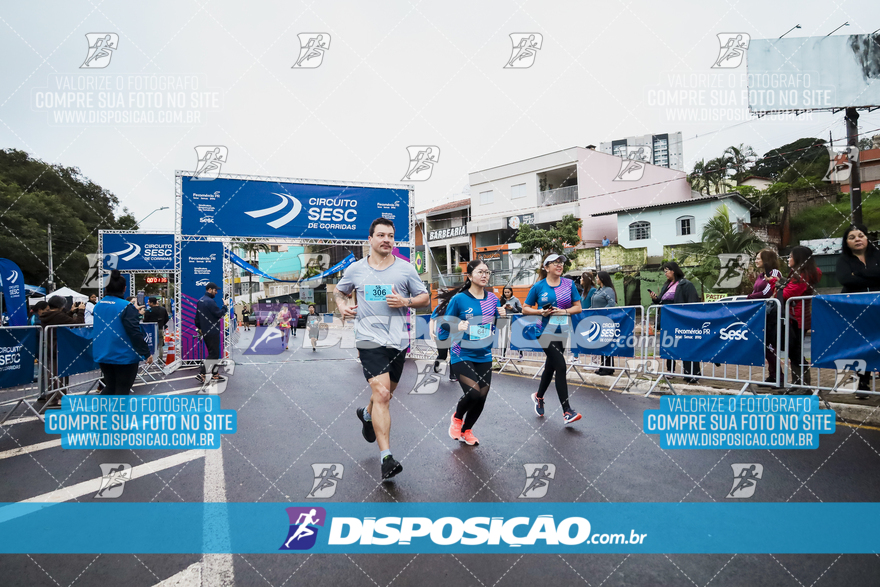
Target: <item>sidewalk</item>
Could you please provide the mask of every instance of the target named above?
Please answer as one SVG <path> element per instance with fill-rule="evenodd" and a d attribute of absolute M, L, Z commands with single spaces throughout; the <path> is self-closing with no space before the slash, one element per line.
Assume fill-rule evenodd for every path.
<path fill-rule="evenodd" d="M 880 396 L 874 396 L 867 400 L 859 400 L 851 393 L 830 394 L 822 393 L 819 398 L 825 398 L 836 414 L 837 420 L 851 424 L 880 427 Z M 731 383 L 701 379 L 697 385 L 686 384 L 681 377 L 671 377 L 675 393 L 682 395 L 738 395 L 740 386 L 735 389 L 724 386 Z M 573 369 L 569 371 L 567 379 L 570 383 L 584 385 L 606 390 L 613 384 L 620 370 L 616 370 L 614 376 L 599 376 L 581 367 L 580 372 L 586 384 L 584 384 Z M 628 380 L 624 375 L 613 392 L 637 395 L 645 395 L 652 384 L 648 379 L 642 377 L 625 392 L 623 390 Z M 533 363 L 516 363 L 519 370 L 526 375 L 533 376 L 541 366 Z M 657 396 L 670 393 L 667 385 L 661 383 L 652 395 Z M 767 387 L 756 387 L 755 390 L 760 394 L 769 394 L 774 389 Z M 509 365 L 502 374 L 517 373 Z"/>

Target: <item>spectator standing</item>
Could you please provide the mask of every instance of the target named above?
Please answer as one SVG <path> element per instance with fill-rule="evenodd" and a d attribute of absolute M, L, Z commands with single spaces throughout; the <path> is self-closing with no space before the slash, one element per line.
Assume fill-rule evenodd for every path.
<path fill-rule="evenodd" d="M 606 236 L 604 236 L 602 240 L 602 246 L 605 247 L 610 246 L 610 239 Z"/>
<path fill-rule="evenodd" d="M 168 314 L 164 307 L 160 306 L 157 298 L 154 297 L 149 299 L 149 305 L 144 314 L 143 323 L 157 323 L 157 338 L 155 346 L 155 354 L 157 359 L 161 361 L 163 356 L 164 336 L 164 330 L 168 321 Z"/>
<path fill-rule="evenodd" d="M 244 330 L 249 331 L 249 321 L 251 313 L 250 309 L 247 305 L 243 305 L 241 312 L 243 325 L 244 325 Z"/>
<path fill-rule="evenodd" d="M 805 332 L 810 332 L 810 303 L 803 300 L 792 302 L 787 320 L 789 339 L 789 345 L 788 352 L 792 375 L 792 384 L 797 385 L 810 385 L 812 380 L 809 365 L 803 363 L 803 350 L 802 345 Z M 796 297 L 815 295 L 814 287 L 821 278 L 821 270 L 817 268 L 811 250 L 803 246 L 797 246 L 790 253 L 788 263 L 790 270 L 790 275 L 783 289 L 783 301 Z"/>
<path fill-rule="evenodd" d="M 517 314 L 522 313 L 522 306 L 520 300 L 513 295 L 512 287 L 508 286 L 504 286 L 501 297 L 498 302 L 498 306 L 505 309 L 506 314 Z"/>
<path fill-rule="evenodd" d="M 65 311 L 66 299 L 60 296 L 53 296 L 49 298 L 46 308 L 40 314 L 40 323 L 44 331 L 46 326 L 65 325 L 84 324 L 84 316 L 85 304 L 81 303 L 75 304 L 69 312 Z M 57 378 L 58 366 L 57 338 L 53 337 L 52 341 L 51 356 L 49 361 L 50 375 L 49 395 L 56 390 L 67 387 L 69 383 L 69 377 Z M 49 406 L 54 407 L 60 405 L 60 399 L 56 398 Z M 48 396 L 42 396 L 38 399 L 46 400 Z"/>
<path fill-rule="evenodd" d="M 94 314 L 93 314 L 95 305 L 97 301 L 97 295 L 91 294 L 88 301 L 85 306 L 84 323 L 89 325 L 93 324 Z"/>
<path fill-rule="evenodd" d="M 759 271 L 752 292 L 747 295 L 748 299 L 767 299 L 775 297 L 778 283 L 782 280 L 782 275 L 778 268 L 779 262 L 777 253 L 769 248 L 757 252 L 755 259 L 755 265 Z M 765 331 L 765 358 L 768 364 L 768 376 L 764 382 L 774 386 L 778 384 L 777 375 L 778 360 L 775 346 L 777 335 L 777 308 L 775 304 L 768 304 Z"/>
<path fill-rule="evenodd" d="M 616 292 L 614 291 L 612 279 L 608 273 L 604 271 L 600 271 L 597 275 L 600 288 L 591 296 L 591 308 L 600 308 L 615 307 L 617 304 Z M 612 367 L 613 363 L 613 359 L 611 356 L 601 355 L 600 363 L 602 367 L 596 371 L 596 375 L 605 376 L 613 375 L 614 371 Z"/>
<path fill-rule="evenodd" d="M 139 325 L 140 317 L 136 304 L 128 302 L 122 298 L 125 290 L 125 280 L 118 271 L 114 270 L 109 278 L 104 297 L 94 307 L 94 327 L 93 352 L 95 361 L 100 365 L 104 386 L 101 395 L 129 395 L 137 374 L 139 364 L 142 357 L 149 364 L 154 361 Z"/>
<path fill-rule="evenodd" d="M 842 254 L 837 263 L 836 272 L 836 278 L 843 286 L 841 293 L 880 292 L 880 250 L 867 239 L 867 228 L 863 225 L 852 225 L 844 232 L 841 249 Z M 867 372 L 859 375 L 858 391 L 870 391 L 871 372 Z M 856 393 L 857 399 L 866 399 L 870 396 Z"/>
<path fill-rule="evenodd" d="M 664 305 L 668 304 L 699 303 L 700 297 L 694 285 L 688 280 L 684 278 L 684 273 L 676 262 L 671 261 L 662 266 L 667 280 L 658 294 L 648 290 L 654 303 Z M 701 373 L 701 367 L 699 362 L 683 361 L 683 372 L 686 383 L 695 384 L 699 381 L 698 377 Z M 674 361 L 667 358 L 667 370 L 674 373 Z"/>

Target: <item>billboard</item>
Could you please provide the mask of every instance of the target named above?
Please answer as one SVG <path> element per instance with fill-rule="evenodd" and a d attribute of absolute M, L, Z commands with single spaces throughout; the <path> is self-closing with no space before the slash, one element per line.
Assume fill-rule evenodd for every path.
<path fill-rule="evenodd" d="M 102 250 L 105 255 L 116 255 L 118 259 L 116 268 L 121 271 L 143 270 L 162 271 L 174 271 L 174 235 L 170 233 L 164 234 L 136 233 L 102 233 Z"/>
<path fill-rule="evenodd" d="M 193 360 L 202 359 L 207 356 L 206 347 L 196 333 L 195 318 L 198 301 L 205 293 L 206 284 L 213 282 L 220 288 L 214 299 L 218 306 L 223 306 L 223 266 L 224 244 L 219 242 L 185 241 L 181 243 L 181 360 Z"/>
<path fill-rule="evenodd" d="M 835 110 L 850 107 L 880 107 L 880 66 L 880 34 L 819 37 L 770 39 L 752 39 L 748 49 L 748 98 L 750 111 L 758 113 L 815 110 Z"/>
<path fill-rule="evenodd" d="M 195 181 L 189 176 L 181 174 L 181 233 L 187 235 L 230 237 L 256 237 L 335 240 L 366 240 L 369 235 L 369 226 L 375 218 L 384 217 L 395 223 L 395 241 L 409 241 L 409 188 L 405 186 L 395 187 L 373 187 L 349 185 L 330 185 L 264 178 L 235 179 L 222 176 L 211 181 Z"/>

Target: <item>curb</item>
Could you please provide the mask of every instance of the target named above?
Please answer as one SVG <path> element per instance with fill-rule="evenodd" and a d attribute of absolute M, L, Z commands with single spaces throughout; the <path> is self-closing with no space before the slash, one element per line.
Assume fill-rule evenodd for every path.
<path fill-rule="evenodd" d="M 835 413 L 837 421 L 847 424 L 858 426 L 873 426 L 880 427 L 880 407 L 863 406 L 829 401 L 831 408 Z M 675 386 L 676 392 L 681 395 L 737 395 L 738 391 L 730 389 L 680 383 Z M 581 382 L 580 378 L 572 372 L 566 377 L 569 383 L 593 387 L 608 391 L 610 386 L 614 383 L 616 376 L 600 376 L 590 373 L 582 373 L 586 383 Z M 627 392 L 622 391 L 622 383 L 620 389 L 610 390 L 616 393 L 645 396 L 650 386 L 640 381 L 629 388 Z M 540 367 L 528 364 L 517 364 L 520 371 L 530 376 L 535 374 Z M 507 368 L 502 374 L 515 374 L 515 372 Z M 656 390 L 652 397 L 657 395 Z M 825 409 L 823 404 L 820 408 Z"/>

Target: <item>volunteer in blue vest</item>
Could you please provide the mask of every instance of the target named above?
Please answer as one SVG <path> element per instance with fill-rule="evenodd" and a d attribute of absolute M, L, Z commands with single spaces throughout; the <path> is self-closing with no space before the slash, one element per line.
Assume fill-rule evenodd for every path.
<path fill-rule="evenodd" d="M 581 297 L 573 281 L 562 277 L 566 257 L 558 254 L 550 254 L 545 258 L 540 274 L 541 279 L 531 287 L 524 304 L 523 311 L 524 315 L 538 315 L 542 317 L 540 342 L 547 357 L 537 393 L 532 395 L 535 411 L 538 416 L 544 416 L 544 396 L 554 375 L 557 394 L 563 410 L 564 423 L 569 424 L 581 419 L 581 415 L 570 406 L 566 376 L 567 367 L 564 355 L 564 345 L 572 329 L 570 315 L 582 313 Z"/>
<path fill-rule="evenodd" d="M 140 315 L 136 307 L 123 298 L 126 291 L 126 282 L 118 270 L 113 270 L 105 288 L 105 295 L 94 307 L 93 338 L 93 353 L 95 361 L 100 365 L 105 386 L 100 395 L 129 395 L 137 374 L 139 362 L 145 358 L 148 365 L 154 361 L 139 325 Z"/>
<path fill-rule="evenodd" d="M 219 308 L 214 298 L 218 291 L 218 286 L 211 281 L 206 286 L 206 294 L 198 301 L 195 319 L 195 326 L 200 333 L 207 350 L 207 360 L 214 360 L 220 359 L 221 345 L 221 338 L 224 330 L 223 321 L 227 311 L 227 304 Z M 203 363 L 196 378 L 201 382 L 205 383 L 206 371 L 205 364 Z M 212 380 L 220 381 L 220 375 L 213 375 Z"/>
<path fill-rule="evenodd" d="M 463 286 L 442 294 L 438 312 L 452 320 L 450 336 L 455 340 L 450 350 L 451 367 L 457 376 L 463 393 L 452 416 L 449 434 L 452 439 L 461 441 L 471 446 L 480 444 L 471 430 L 484 409 L 491 382 L 492 368 L 492 330 L 497 316 L 505 316 L 505 307 L 499 307 L 497 295 L 486 290 L 491 274 L 489 268 L 481 259 L 469 261 L 466 270 L 467 277 Z"/>

